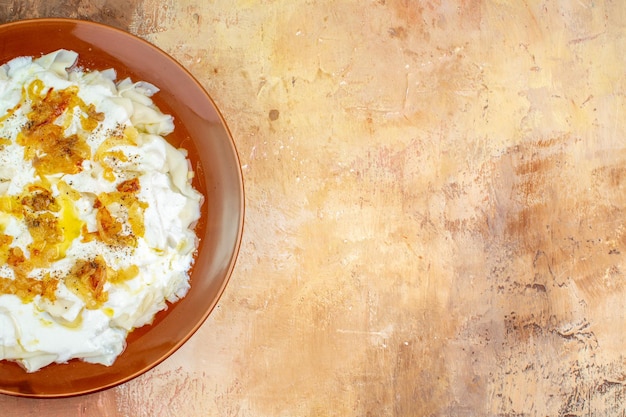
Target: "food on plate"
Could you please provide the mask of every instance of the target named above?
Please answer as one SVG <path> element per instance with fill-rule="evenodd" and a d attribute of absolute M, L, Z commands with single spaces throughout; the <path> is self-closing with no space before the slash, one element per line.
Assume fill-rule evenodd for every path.
<path fill-rule="evenodd" d="M 59 50 L 37 58 L 19 56 L 0 67 L 0 360 L 16 361 L 29 373 L 53 363 L 63 363 L 73 359 L 110 366 L 124 349 L 128 332 L 152 322 L 157 313 L 186 295 L 189 288 L 189 276 L 198 242 L 194 229 L 199 217 L 203 197 L 191 184 L 193 175 L 185 150 L 175 148 L 163 138 L 174 130 L 173 118 L 161 112 L 150 98 L 159 90 L 151 84 L 128 79 L 118 80 L 115 70 L 93 71 L 77 67 L 77 53 L 66 50 Z"/>

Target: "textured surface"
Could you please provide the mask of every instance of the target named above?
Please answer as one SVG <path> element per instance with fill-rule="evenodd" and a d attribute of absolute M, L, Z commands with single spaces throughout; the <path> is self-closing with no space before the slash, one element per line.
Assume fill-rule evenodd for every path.
<path fill-rule="evenodd" d="M 615 416 L 626 413 L 626 331 L 624 310 L 626 299 L 626 193 L 626 87 L 625 68 L 626 7 L 619 2 L 550 2 L 369 0 L 365 1 L 189 1 L 33 1 L 0 3 L 2 19 L 60 15 L 98 20 L 136 33 L 173 55 L 195 75 L 220 106 L 238 146 L 245 176 L 247 197 L 246 231 L 237 267 L 217 310 L 188 344 L 158 368 L 118 388 L 84 397 L 50 401 L 0 397 L 3 416 L 340 416 Z"/>

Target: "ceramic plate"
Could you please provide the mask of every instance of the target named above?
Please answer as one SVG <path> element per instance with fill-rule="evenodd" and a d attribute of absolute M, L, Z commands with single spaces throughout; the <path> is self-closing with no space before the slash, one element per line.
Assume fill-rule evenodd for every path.
<path fill-rule="evenodd" d="M 135 81 L 147 81 L 161 89 L 152 99 L 164 113 L 173 114 L 175 121 L 175 132 L 167 138 L 173 145 L 187 149 L 195 172 L 194 186 L 206 196 L 201 219 L 196 229 L 201 239 L 196 261 L 191 274 L 191 288 L 186 297 L 157 315 L 154 323 L 136 330 L 129 335 L 127 348 L 111 367 L 96 365 L 75 360 L 65 364 L 51 365 L 33 373 L 27 373 L 15 363 L 0 360 L 0 393 L 31 397 L 63 397 L 84 394 L 112 387 L 136 377 L 160 363 L 187 341 L 206 319 L 216 304 L 226 285 L 233 268 L 240 244 L 243 226 L 244 202 L 242 175 L 236 150 L 228 129 L 214 103 L 201 86 L 183 67 L 161 50 L 143 40 L 123 31 L 92 22 L 66 19 L 37 19 L 0 25 L 0 64 L 19 56 L 39 56 L 61 48 L 77 51 L 79 55 L 78 65 L 88 69 L 101 70 L 114 67 L 118 74 L 118 79 L 129 77 Z"/>

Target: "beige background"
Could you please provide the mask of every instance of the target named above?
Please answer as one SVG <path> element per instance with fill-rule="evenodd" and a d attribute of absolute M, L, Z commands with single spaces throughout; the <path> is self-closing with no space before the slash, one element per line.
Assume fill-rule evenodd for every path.
<path fill-rule="evenodd" d="M 20 416 L 555 416 L 618 416 L 626 414 L 626 260 L 626 72 L 626 3 L 614 1 L 535 2 L 531 1 L 291 0 L 139 0 L 128 5 L 125 0 L 59 1 L 32 0 L 20 2 L 0 1 L 0 20 L 62 15 L 106 22 L 141 36 L 173 55 L 199 79 L 223 111 L 240 153 L 247 193 L 246 229 L 237 266 L 217 310 L 182 350 L 152 371 L 120 387 L 84 397 L 50 401 L 0 396 L 1 415 Z"/>

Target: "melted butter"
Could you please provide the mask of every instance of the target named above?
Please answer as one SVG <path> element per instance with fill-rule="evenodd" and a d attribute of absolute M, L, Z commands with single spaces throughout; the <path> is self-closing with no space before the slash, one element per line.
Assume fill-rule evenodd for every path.
<path fill-rule="evenodd" d="M 4 233 L 4 230 L 5 232 L 7 226 L 12 219 L 13 217 L 7 213 L 3 212 L 0 211 L 0 233 Z"/>
<path fill-rule="evenodd" d="M 78 314 L 76 318 L 72 321 L 67 320 L 61 317 L 55 317 L 55 322 L 64 326 L 68 328 L 79 328 L 83 322 L 83 318 L 82 314 Z"/>
<path fill-rule="evenodd" d="M 23 103 L 23 98 L 22 96 L 22 100 L 12 108 L 8 110 L 5 114 L 0 117 L 0 122 L 3 122 L 13 115 L 22 105 Z"/>
<path fill-rule="evenodd" d="M 42 326 L 49 327 L 53 325 L 54 323 L 54 322 L 43 318 L 39 318 L 41 319 L 39 320 L 42 325 Z"/>
<path fill-rule="evenodd" d="M 80 236 L 84 223 L 79 217 L 74 204 L 75 200 L 71 197 L 71 193 L 62 191 L 57 199 L 61 208 L 58 224 L 61 230 L 63 237 L 62 241 L 58 243 L 58 249 L 59 257 L 63 258 L 74 240 Z"/>
<path fill-rule="evenodd" d="M 23 208 L 20 202 L 18 197 L 12 196 L 2 195 L 0 198 L 0 219 L 7 221 L 12 217 L 22 218 L 22 212 Z"/>

